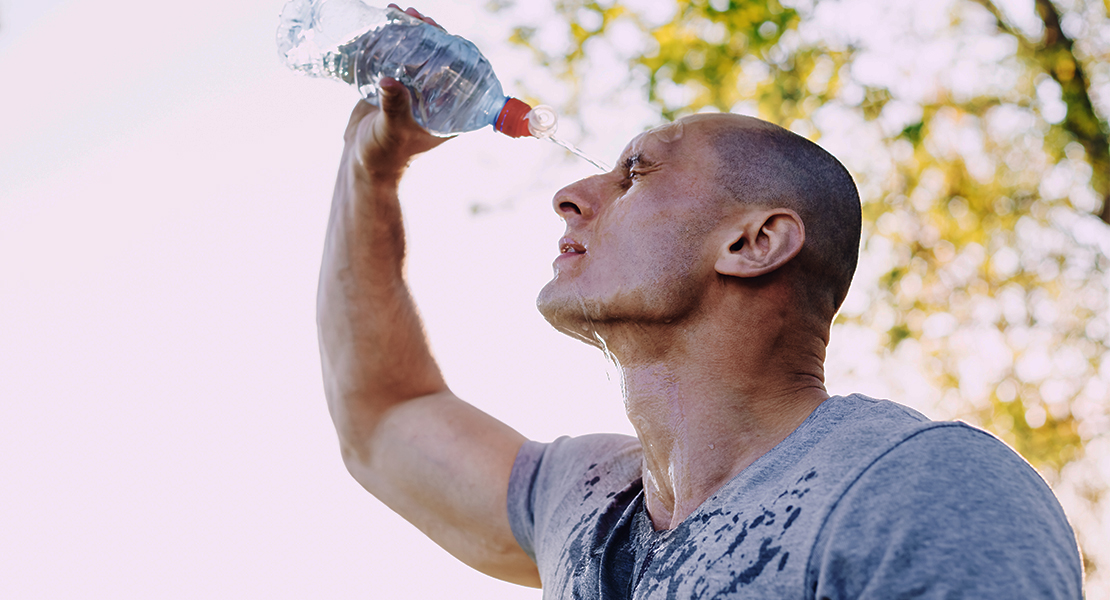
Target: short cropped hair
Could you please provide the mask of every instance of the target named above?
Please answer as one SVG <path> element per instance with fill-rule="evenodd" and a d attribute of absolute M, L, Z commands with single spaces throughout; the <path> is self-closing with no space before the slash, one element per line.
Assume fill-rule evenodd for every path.
<path fill-rule="evenodd" d="M 738 126 L 716 128 L 711 134 L 711 142 L 720 160 L 716 175 L 723 192 L 733 200 L 761 206 L 789 208 L 798 213 L 804 224 L 806 236 L 804 245 L 796 260 L 803 276 L 798 288 L 814 310 L 831 321 L 844 301 L 857 265 L 861 231 L 861 206 L 856 185 L 847 170 L 836 158 L 816 144 L 779 126 L 749 117 L 739 117 Z"/>

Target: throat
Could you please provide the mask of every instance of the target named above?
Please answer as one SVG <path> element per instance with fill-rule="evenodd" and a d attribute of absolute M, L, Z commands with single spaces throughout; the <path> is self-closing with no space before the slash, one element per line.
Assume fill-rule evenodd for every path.
<path fill-rule="evenodd" d="M 702 504 L 752 464 L 789 436 L 827 396 L 822 389 L 796 391 L 786 396 L 744 396 L 712 389 L 712 377 L 674 377 L 657 370 L 650 388 L 639 378 L 634 382 L 625 377 L 626 407 L 628 416 L 640 439 L 643 455 L 643 480 L 646 507 L 656 530 L 671 529 L 693 514 Z"/>
<path fill-rule="evenodd" d="M 700 453 L 697 458 L 683 459 L 681 450 L 669 462 L 663 463 L 645 449 L 643 473 L 645 505 L 655 530 L 673 529 L 695 512 L 704 503 L 758 457 L 738 463 L 725 453 Z"/>

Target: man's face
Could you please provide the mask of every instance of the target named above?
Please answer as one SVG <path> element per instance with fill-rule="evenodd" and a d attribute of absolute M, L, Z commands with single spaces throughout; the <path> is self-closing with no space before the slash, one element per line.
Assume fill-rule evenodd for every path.
<path fill-rule="evenodd" d="M 560 254 L 553 264 L 555 276 L 541 291 L 537 303 L 542 315 L 559 330 L 597 344 L 595 325 L 618 322 L 657 323 L 678 320 L 693 310 L 716 275 L 713 268 L 719 241 L 712 234 L 723 211 L 714 175 L 718 160 L 704 133 L 714 122 L 704 115 L 684 119 L 641 134 L 628 143 L 614 171 L 581 180 L 557 192 L 553 202 L 555 210 L 566 222 L 566 232 L 560 242 Z"/>

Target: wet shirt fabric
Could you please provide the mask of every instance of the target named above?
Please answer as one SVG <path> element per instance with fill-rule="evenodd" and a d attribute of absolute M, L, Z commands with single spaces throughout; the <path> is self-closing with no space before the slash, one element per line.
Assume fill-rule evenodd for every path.
<path fill-rule="evenodd" d="M 595 435 L 524 444 L 514 464 L 508 496 L 510 522 L 518 542 L 539 566 L 545 600 L 783 599 L 996 598 L 1081 598 L 1082 572 L 1076 541 L 1061 507 L 1043 480 L 1025 461 L 992 435 L 958 422 L 934 422 L 896 403 L 855 395 L 828 399 L 791 435 L 725 485 L 676 528 L 655 532 L 644 506 L 639 441 L 624 435 Z"/>

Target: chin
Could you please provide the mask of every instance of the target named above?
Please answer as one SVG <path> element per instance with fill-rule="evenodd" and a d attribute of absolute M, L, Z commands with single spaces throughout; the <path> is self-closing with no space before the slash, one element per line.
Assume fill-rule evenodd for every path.
<path fill-rule="evenodd" d="M 596 301 L 587 300 L 577 289 L 568 289 L 556 277 L 542 288 L 537 298 L 537 307 L 542 316 L 557 330 L 569 336 L 594 346 L 601 346 L 594 327 L 601 317 Z"/>
<path fill-rule="evenodd" d="M 654 288 L 622 286 L 617 282 L 608 282 L 605 289 L 616 287 L 621 291 L 602 294 L 586 292 L 578 281 L 569 282 L 556 276 L 542 288 L 537 298 L 537 307 L 542 316 L 557 330 L 595 346 L 601 346 L 598 332 L 618 323 L 649 325 L 654 324 L 673 324 L 696 313 L 703 296 L 699 287 L 687 282 L 656 281 Z"/>
<path fill-rule="evenodd" d="M 586 303 L 583 297 L 575 291 L 566 289 L 556 278 L 545 285 L 538 294 L 536 305 L 539 311 L 547 321 L 558 329 L 568 326 L 575 327 L 579 324 L 589 322 L 592 316 L 585 312 Z"/>

